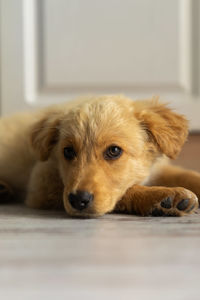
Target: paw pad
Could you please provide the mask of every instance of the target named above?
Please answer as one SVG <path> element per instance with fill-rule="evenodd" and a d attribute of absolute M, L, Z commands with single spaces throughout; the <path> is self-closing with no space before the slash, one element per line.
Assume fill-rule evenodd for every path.
<path fill-rule="evenodd" d="M 182 199 L 177 205 L 177 209 L 182 211 L 187 209 L 187 208 L 189 204 L 189 199 Z"/>
<path fill-rule="evenodd" d="M 168 197 L 164 199 L 161 201 L 161 207 L 168 209 L 170 209 L 172 206 L 172 200 L 174 200 L 170 197 Z"/>
<path fill-rule="evenodd" d="M 186 212 L 188 213 L 192 211 L 195 207 L 195 204 L 191 206 Z"/>
<path fill-rule="evenodd" d="M 155 208 L 152 212 L 152 216 L 164 216 L 165 214 L 162 210 L 162 209 Z"/>

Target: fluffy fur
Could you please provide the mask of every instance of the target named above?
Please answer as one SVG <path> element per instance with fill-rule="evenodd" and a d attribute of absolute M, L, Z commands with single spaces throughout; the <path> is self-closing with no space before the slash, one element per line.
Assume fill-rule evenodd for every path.
<path fill-rule="evenodd" d="M 175 159 L 179 153 L 187 137 L 188 129 L 188 122 L 184 117 L 174 112 L 156 99 L 140 101 L 133 101 L 122 96 L 99 96 L 59 105 L 53 106 L 42 111 L 22 114 L 0 119 L 0 201 L 6 201 L 10 198 L 17 199 L 24 199 L 28 206 L 36 208 L 64 208 L 70 216 L 99 216 L 112 211 L 141 214 L 142 215 L 175 215 L 180 216 L 194 212 L 198 205 L 198 197 L 200 197 L 200 174 L 169 165 L 169 159 Z M 86 191 L 94 195 L 94 200 L 85 210 L 78 210 L 72 207 L 69 200 L 69 195 L 78 191 Z M 105 159 L 104 153 L 110 145 L 117 145 L 124 151 L 119 158 L 112 160 Z M 76 157 L 70 161 L 64 158 L 64 147 L 73 147 L 76 152 Z"/>

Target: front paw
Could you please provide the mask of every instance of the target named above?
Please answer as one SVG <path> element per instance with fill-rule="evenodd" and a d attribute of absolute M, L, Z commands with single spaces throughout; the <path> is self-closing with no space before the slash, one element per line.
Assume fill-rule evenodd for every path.
<path fill-rule="evenodd" d="M 170 193 L 159 202 L 155 204 L 150 214 L 153 216 L 181 216 L 189 214 L 195 212 L 199 205 L 198 203 L 198 199 L 196 195 L 190 191 L 184 188 L 181 188 L 177 187 L 179 188 L 174 188 Z"/>

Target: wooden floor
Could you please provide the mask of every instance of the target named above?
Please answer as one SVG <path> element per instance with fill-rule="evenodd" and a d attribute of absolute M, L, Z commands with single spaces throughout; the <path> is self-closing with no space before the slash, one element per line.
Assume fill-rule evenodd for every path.
<path fill-rule="evenodd" d="M 19 205 L 13 206 L 5 205 L 0 207 L 0 299 L 4 300 L 11 299 L 29 300 L 52 299 L 66 299 L 70 300 L 77 299 L 86 300 L 105 299 L 126 299 L 141 300 L 146 299 L 161 300 L 200 300 L 200 214 L 180 218 L 172 217 L 142 217 L 110 214 L 98 219 L 81 220 L 68 218 L 64 212 L 49 212 L 32 210 Z M 200 136 L 192 136 L 187 143 L 178 163 L 196 169 L 200 171 Z"/>

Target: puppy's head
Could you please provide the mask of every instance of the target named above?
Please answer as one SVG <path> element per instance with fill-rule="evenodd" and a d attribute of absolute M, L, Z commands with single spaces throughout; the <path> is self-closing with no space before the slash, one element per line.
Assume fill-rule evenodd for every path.
<path fill-rule="evenodd" d="M 31 137 L 32 145 L 40 160 L 53 159 L 58 167 L 61 179 L 64 185 L 63 198 L 65 209 L 71 216 L 98 216 L 113 210 L 116 204 L 125 193 L 128 188 L 135 184 L 143 184 L 149 176 L 153 165 L 159 157 L 164 155 L 173 158 L 177 156 L 187 136 L 187 121 L 181 116 L 173 112 L 164 105 L 153 100 L 135 102 L 120 96 L 105 96 L 86 101 L 70 109 L 65 110 L 64 104 L 62 110 L 50 113 L 35 124 Z"/>

